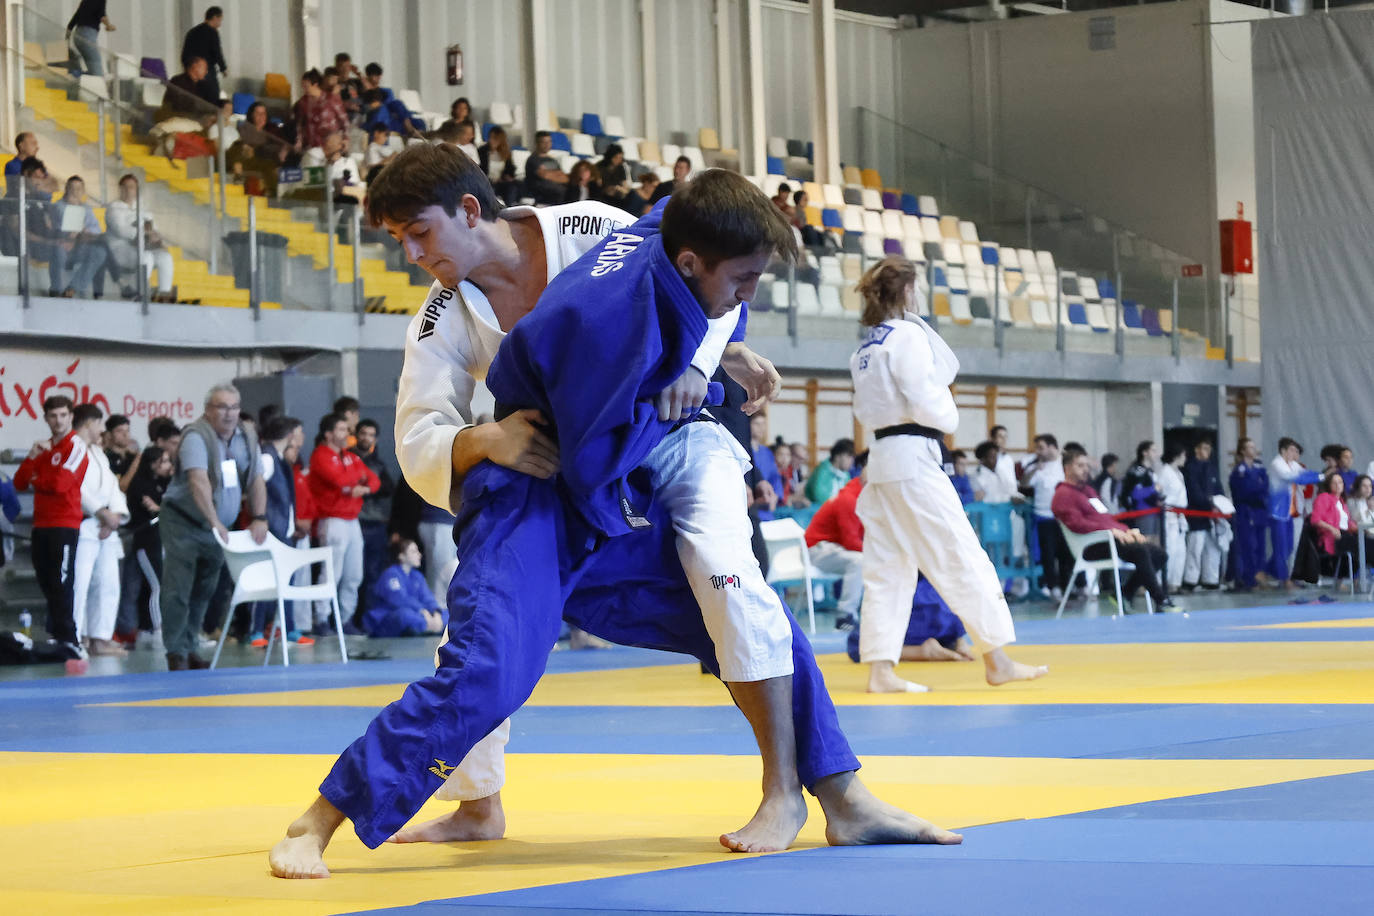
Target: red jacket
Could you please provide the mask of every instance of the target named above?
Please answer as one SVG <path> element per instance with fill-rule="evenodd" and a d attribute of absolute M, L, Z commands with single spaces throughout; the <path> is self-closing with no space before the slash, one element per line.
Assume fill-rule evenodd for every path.
<path fill-rule="evenodd" d="M 309 489 L 317 511 L 316 518 L 357 519 L 362 507 L 362 498 L 350 495 L 347 491 L 360 484 L 375 493 L 380 487 L 380 479 L 354 454 L 346 450 L 339 452 L 326 445 L 320 445 L 311 453 L 309 473 Z"/>
<path fill-rule="evenodd" d="M 308 470 L 298 464 L 293 466 L 296 498 L 295 514 L 298 520 L 313 522 L 317 515 L 317 511 L 310 490 Z"/>
<path fill-rule="evenodd" d="M 1055 518 L 1076 534 L 1086 534 L 1105 529 L 1129 530 L 1127 526 L 1109 514 L 1099 511 L 1090 503 L 1090 499 L 1097 498 L 1097 492 L 1089 485 L 1075 485 L 1065 481 L 1057 484 L 1052 500 L 1051 509 Z"/>
<path fill-rule="evenodd" d="M 88 465 L 87 444 L 73 430 L 50 448 L 22 462 L 14 477 L 14 484 L 18 490 L 34 489 L 34 528 L 79 528 L 82 521 L 81 486 Z"/>
<path fill-rule="evenodd" d="M 850 551 L 861 552 L 863 547 L 864 528 L 857 515 L 856 503 L 864 481 L 856 477 L 843 487 L 835 497 L 823 504 L 813 517 L 805 532 L 806 544 L 810 547 L 822 542 L 833 542 Z"/>

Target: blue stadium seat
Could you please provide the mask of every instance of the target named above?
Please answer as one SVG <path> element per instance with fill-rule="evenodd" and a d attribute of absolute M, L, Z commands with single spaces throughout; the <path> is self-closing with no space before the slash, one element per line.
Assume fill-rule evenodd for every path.
<path fill-rule="evenodd" d="M 1067 304 L 1067 309 L 1068 319 L 1070 324 L 1087 326 L 1089 324 L 1084 304 L 1080 302 L 1075 302 Z"/>
<path fill-rule="evenodd" d="M 997 244 L 983 244 L 981 248 L 982 262 L 986 265 L 997 265 L 1000 260 L 1000 253 Z"/>
<path fill-rule="evenodd" d="M 570 153 L 572 151 L 570 138 L 564 133 L 560 131 L 555 131 L 551 133 L 552 143 L 552 149 Z"/>
<path fill-rule="evenodd" d="M 488 141 L 491 130 L 498 125 L 492 122 L 484 122 L 481 126 L 481 138 L 484 143 Z"/>
<path fill-rule="evenodd" d="M 581 132 L 593 136 L 599 136 L 603 135 L 603 129 L 601 119 L 599 115 L 594 113 L 583 113 L 581 121 Z"/>
<path fill-rule="evenodd" d="M 1102 299 L 1117 299 L 1117 293 L 1113 283 L 1108 278 L 1101 278 L 1097 282 L 1099 294 Z"/>
<path fill-rule="evenodd" d="M 766 161 L 767 173 L 771 175 L 785 175 L 784 164 L 784 160 L 779 157 L 767 156 Z"/>
<path fill-rule="evenodd" d="M 916 196 L 912 194 L 905 193 L 901 195 L 901 209 L 905 214 L 913 216 L 919 216 L 918 202 Z"/>
<path fill-rule="evenodd" d="M 900 240 L 893 238 L 886 238 L 883 242 L 883 250 L 886 255 L 903 256 L 903 248 Z"/>
<path fill-rule="evenodd" d="M 824 208 L 822 211 L 822 224 L 825 228 L 832 229 L 843 230 L 843 225 L 842 216 L 838 210 L 831 208 Z"/>
<path fill-rule="evenodd" d="M 1131 300 L 1126 300 L 1121 303 L 1122 307 L 1122 322 L 1125 327 L 1136 329 L 1144 329 L 1144 325 L 1138 303 Z"/>
<path fill-rule="evenodd" d="M 940 287 L 948 289 L 949 285 L 946 267 L 943 263 L 933 263 L 931 267 L 931 283 L 932 287 Z"/>
<path fill-rule="evenodd" d="M 250 93 L 237 92 L 232 95 L 233 110 L 234 114 L 242 115 L 246 115 L 250 107 L 255 103 L 256 99 L 254 95 Z"/>

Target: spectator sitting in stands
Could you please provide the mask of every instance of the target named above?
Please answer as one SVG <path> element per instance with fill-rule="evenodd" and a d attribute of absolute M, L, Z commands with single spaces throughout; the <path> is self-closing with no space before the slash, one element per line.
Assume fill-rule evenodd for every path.
<path fill-rule="evenodd" d="M 795 224 L 796 212 L 791 201 L 792 191 L 791 187 L 784 182 L 779 185 L 776 194 L 771 199 L 774 205 L 787 217 L 789 222 Z"/>
<path fill-rule="evenodd" d="M 1070 451 L 1066 448 L 1064 456 L 1064 476 L 1055 488 L 1052 501 L 1053 518 L 1075 533 L 1086 534 L 1102 530 L 1110 530 L 1115 541 L 1118 559 L 1134 564 L 1135 568 L 1128 581 L 1123 584 L 1123 599 L 1129 603 L 1136 590 L 1142 587 L 1149 593 L 1161 610 L 1178 610 L 1162 584 L 1159 571 L 1165 560 L 1163 549 L 1147 540 L 1139 531 L 1129 528 L 1108 514 L 1093 488 L 1088 483 L 1091 476 L 1091 465 L 1087 455 L 1077 450 Z M 1084 559 L 1099 560 L 1109 557 L 1109 547 L 1104 543 L 1096 543 L 1085 549 Z"/>
<path fill-rule="evenodd" d="M 383 101 L 389 101 L 395 97 L 391 90 L 382 86 L 383 69 L 377 62 L 370 62 L 365 66 L 362 78 L 362 88 L 364 92 L 373 89 L 380 91 L 383 95 Z"/>
<path fill-rule="evenodd" d="M 348 117 L 341 101 L 337 97 L 324 93 L 321 73 L 312 68 L 301 76 L 302 94 L 293 107 L 293 113 L 296 125 L 296 152 L 302 152 L 313 147 L 323 147 L 326 138 L 331 134 L 345 132 L 349 126 Z"/>
<path fill-rule="evenodd" d="M 255 175 L 262 181 L 269 196 L 275 195 L 277 169 L 286 162 L 292 151 L 290 143 L 272 131 L 266 106 L 256 101 L 249 108 L 244 119 L 237 124 L 237 140 L 226 150 L 226 165 L 236 177 L 251 174 Z"/>
<path fill-rule="evenodd" d="M 375 122 L 369 127 L 370 139 L 365 152 L 363 166 L 366 171 L 366 181 L 370 183 L 378 171 L 391 160 L 393 156 L 403 149 L 403 144 L 390 130 L 384 122 Z"/>
<path fill-rule="evenodd" d="M 206 96 L 218 102 L 220 96 L 219 75 L 227 75 L 227 66 L 223 54 L 219 31 L 223 21 L 223 10 L 218 6 L 210 6 L 206 11 L 204 20 L 186 33 L 180 55 L 184 67 L 192 58 L 200 58 L 207 62 L 207 70 L 204 79 Z"/>
<path fill-rule="evenodd" d="M 831 449 L 829 459 L 818 465 L 808 478 L 805 487 L 805 496 L 813 504 L 823 504 L 833 498 L 850 479 L 849 473 L 854 464 L 855 452 L 853 440 L 846 438 L 841 438 L 835 442 Z"/>
<path fill-rule="evenodd" d="M 321 147 L 307 149 L 300 160 L 303 168 L 326 166 L 326 181 L 332 193 L 339 196 L 345 187 L 356 187 L 360 182 L 356 163 L 347 153 L 347 136 L 341 132 L 335 132 L 326 136 Z"/>
<path fill-rule="evenodd" d="M 4 170 L 6 185 L 5 194 L 11 194 L 10 187 L 16 183 L 20 174 L 23 163 L 29 159 L 36 156 L 39 148 L 39 141 L 34 133 L 26 131 L 17 135 L 15 139 L 16 155 L 5 163 Z"/>
<path fill-rule="evenodd" d="M 691 171 L 691 160 L 685 156 L 679 156 L 673 167 L 673 177 L 671 181 L 661 183 L 654 192 L 650 200 L 651 205 L 664 197 L 669 196 L 680 186 L 685 184 L 689 179 Z"/>
<path fill-rule="evenodd" d="M 751 452 L 753 466 L 758 478 L 768 482 L 777 495 L 785 491 L 773 451 L 766 443 L 768 420 L 764 413 L 755 413 L 750 420 Z"/>
<path fill-rule="evenodd" d="M 794 487 L 803 486 L 811 470 L 808 447 L 804 444 L 796 441 L 789 444 L 792 460 L 791 467 Z M 851 476 L 856 476 L 855 469 L 851 469 Z"/>
<path fill-rule="evenodd" d="M 976 490 L 968 474 L 967 454 L 961 450 L 955 450 L 950 453 L 952 467 L 949 475 L 962 504 L 966 506 L 971 503 L 981 499 L 981 492 Z"/>
<path fill-rule="evenodd" d="M 777 494 L 780 502 L 792 508 L 804 508 L 810 506 L 810 502 L 803 493 L 803 480 L 797 469 L 793 448 L 779 438 L 771 447 L 779 477 L 782 482 L 782 490 Z"/>
<path fill-rule="evenodd" d="M 29 257 L 34 260 L 48 262 L 49 286 L 48 295 L 57 296 L 67 289 L 65 278 L 69 252 L 61 231 L 61 225 L 52 207 L 51 196 L 54 185 L 42 160 L 32 157 L 22 163 L 20 180 L 24 182 L 26 229 Z M 6 212 L 6 248 L 18 253 L 18 211 Z M 20 183 L 16 182 L 12 187 L 11 198 L 17 198 Z"/>
<path fill-rule="evenodd" d="M 495 125 L 490 131 L 486 142 L 478 150 L 478 163 L 482 170 L 486 173 L 498 196 L 508 205 L 517 202 L 519 194 L 519 183 L 511 150 L 505 129 Z"/>
<path fill-rule="evenodd" d="M 599 200 L 601 196 L 599 182 L 597 182 L 592 164 L 586 160 L 579 160 L 570 168 L 569 179 L 563 198 L 563 203 L 572 203 L 590 200 Z"/>
<path fill-rule="evenodd" d="M 865 479 L 861 476 L 847 483 L 834 498 L 820 507 L 806 527 L 805 536 L 810 564 L 822 572 L 842 577 L 836 620 L 856 621 L 863 589 L 863 525 L 857 514 L 856 504 Z"/>
<path fill-rule="evenodd" d="M 613 205 L 620 205 L 630 190 L 628 170 L 625 164 L 623 150 L 620 145 L 612 143 L 606 149 L 602 159 L 596 166 L 603 200 Z"/>
<path fill-rule="evenodd" d="M 621 208 L 637 218 L 644 215 L 651 207 L 650 201 L 654 196 L 655 190 L 660 181 L 657 175 L 651 170 L 645 170 L 638 175 L 639 187 L 628 191 L 620 204 Z"/>
<path fill-rule="evenodd" d="M 370 607 L 363 616 L 363 628 L 370 637 L 379 638 L 440 634 L 446 625 L 446 612 L 435 600 L 419 568 L 422 559 L 419 548 L 413 540 L 401 539 L 392 545 L 393 564 L 381 574 L 372 590 Z"/>
<path fill-rule="evenodd" d="M 1347 499 L 1347 507 L 1356 525 L 1362 528 L 1374 524 L 1374 480 L 1368 475 L 1358 475 Z M 1370 556 L 1374 556 L 1374 552 L 1370 552 Z"/>
<path fill-rule="evenodd" d="M 97 276 L 103 279 L 101 272 L 108 255 L 98 221 L 86 201 L 84 181 L 78 175 L 68 178 L 62 199 L 53 205 L 56 211 L 55 221 L 61 234 L 59 245 L 65 249 L 68 265 L 73 269 L 73 276 L 61 295 L 67 298 L 77 296 L 92 297 Z"/>
<path fill-rule="evenodd" d="M 451 119 L 446 121 L 436 130 L 426 135 L 429 140 L 446 143 L 459 149 L 473 161 L 480 164 L 480 156 L 479 151 L 474 142 L 475 136 L 475 126 L 470 120 L 464 121 L 456 121 Z"/>
<path fill-rule="evenodd" d="M 569 176 L 559 168 L 558 161 L 548 154 L 552 151 L 552 137 L 549 131 L 540 131 L 536 133 L 535 150 L 526 162 L 525 179 L 525 192 L 527 196 L 533 197 L 537 205 L 559 204 L 563 201 L 569 181 Z"/>
<path fill-rule="evenodd" d="M 337 52 L 334 59 L 334 68 L 338 76 L 340 87 L 340 95 L 350 115 L 358 115 L 360 108 L 360 98 L 363 87 L 362 75 L 347 52 Z"/>
<path fill-rule="evenodd" d="M 219 107 L 219 99 L 216 89 L 207 81 L 208 65 L 204 57 L 192 56 L 184 62 L 183 72 L 172 77 L 168 82 L 161 105 L 154 116 L 155 130 L 164 133 L 187 133 L 201 131 L 216 120 Z"/>
<path fill-rule="evenodd" d="M 365 89 L 362 96 L 362 117 L 364 124 L 369 125 L 380 122 L 385 123 L 392 132 L 409 139 L 425 139 L 424 122 L 413 116 L 403 104 L 394 98 L 387 98 L 381 89 Z"/>
<path fill-rule="evenodd" d="M 129 173 L 120 178 L 119 187 L 120 198 L 107 206 L 105 243 L 114 275 L 121 286 L 121 295 L 131 299 L 137 294 L 133 286 L 125 287 L 119 277 L 120 272 L 137 270 L 139 265 L 137 238 L 137 199 L 139 186 L 137 178 Z M 146 282 L 151 284 L 152 271 L 156 270 L 158 277 L 157 290 L 152 299 L 159 302 L 176 302 L 173 255 L 166 248 L 160 235 L 155 228 L 151 212 L 145 207 L 142 211 L 144 226 L 144 238 L 142 262 Z"/>
<path fill-rule="evenodd" d="M 459 97 L 452 102 L 450 110 L 450 120 L 460 123 L 464 121 L 468 121 L 472 120 L 472 110 L 469 101 L 466 97 Z"/>
<path fill-rule="evenodd" d="M 832 249 L 836 248 L 833 235 L 808 224 L 805 217 L 805 212 L 809 202 L 809 197 L 804 190 L 798 190 L 793 195 L 794 202 L 792 223 L 801 233 L 803 244 L 809 247 Z"/>

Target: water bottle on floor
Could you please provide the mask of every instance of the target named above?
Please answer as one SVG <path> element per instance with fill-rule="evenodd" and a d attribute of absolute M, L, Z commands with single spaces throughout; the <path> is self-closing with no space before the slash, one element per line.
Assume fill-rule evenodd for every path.
<path fill-rule="evenodd" d="M 32 622 L 32 616 L 28 609 L 23 609 L 19 616 L 19 628 L 23 635 L 27 636 L 31 636 Z"/>

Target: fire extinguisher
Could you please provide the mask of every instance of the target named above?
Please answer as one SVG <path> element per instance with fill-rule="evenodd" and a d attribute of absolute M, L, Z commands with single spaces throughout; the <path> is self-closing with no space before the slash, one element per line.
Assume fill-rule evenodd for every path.
<path fill-rule="evenodd" d="M 452 86 L 461 85 L 463 81 L 463 56 L 460 45 L 455 44 L 448 47 L 446 52 L 447 66 L 447 84 Z"/>

